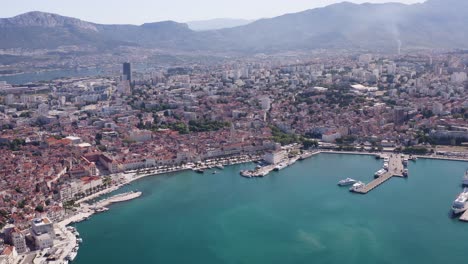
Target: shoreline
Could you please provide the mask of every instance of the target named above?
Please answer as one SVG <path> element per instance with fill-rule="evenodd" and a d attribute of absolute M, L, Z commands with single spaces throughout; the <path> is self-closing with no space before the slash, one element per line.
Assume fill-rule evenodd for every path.
<path fill-rule="evenodd" d="M 105 207 L 111 205 L 115 202 L 111 201 L 114 196 L 105 199 L 101 201 L 97 201 L 92 204 L 86 204 L 85 202 L 90 200 L 99 198 L 103 195 L 116 191 L 132 182 L 148 177 L 161 175 L 189 170 L 193 170 L 196 168 L 202 168 L 206 169 L 212 167 L 205 164 L 205 165 L 199 167 L 187 165 L 164 169 L 160 170 L 156 169 L 150 170 L 141 174 L 136 171 L 123 172 L 109 175 L 111 177 L 115 177 L 123 182 L 76 201 L 76 203 L 80 205 L 78 212 L 68 217 L 57 223 L 57 226 L 62 230 L 67 230 L 67 237 L 72 237 L 72 241 L 68 241 L 74 246 L 69 248 L 71 249 L 77 245 L 74 234 L 65 228 L 69 225 L 86 220 L 95 214 L 100 212 L 95 210 L 98 206 L 106 211 L 109 209 Z M 373 153 L 369 152 L 341 151 L 336 151 L 318 150 L 309 154 L 305 159 L 321 154 L 333 154 L 356 155 L 368 155 L 373 156 L 391 154 L 383 152 Z M 224 166 L 228 166 L 249 163 L 259 160 L 258 158 L 238 158 L 238 160 L 234 162 L 225 159 L 226 165 L 221 162 L 217 163 Z M 414 157 L 425 159 L 456 161 L 461 161 L 468 162 L 468 158 L 466 159 L 443 157 L 438 157 L 418 155 L 414 155 Z M 140 197 L 141 193 L 129 199 L 124 199 L 121 201 L 116 201 L 116 203 L 121 202 L 129 201 L 134 199 Z M 65 251 L 63 256 L 67 256 L 70 252 Z M 123 194 L 128 195 L 129 193 Z"/>

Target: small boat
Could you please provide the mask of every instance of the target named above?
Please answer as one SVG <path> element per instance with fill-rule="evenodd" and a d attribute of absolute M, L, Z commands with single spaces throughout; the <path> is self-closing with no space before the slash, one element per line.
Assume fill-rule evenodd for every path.
<path fill-rule="evenodd" d="M 459 214 L 467 210 L 468 208 L 468 188 L 464 188 L 463 192 L 459 194 L 459 195 L 453 203 L 451 208 L 453 213 L 455 214 Z"/>
<path fill-rule="evenodd" d="M 463 181 L 462 182 L 463 186 L 468 186 L 468 171 L 467 169 L 464 175 Z"/>
<path fill-rule="evenodd" d="M 213 174 L 217 174 L 219 172 L 215 171 L 213 172 L 211 173 Z"/>
<path fill-rule="evenodd" d="M 347 178 L 343 180 L 340 180 L 338 183 L 339 186 L 346 186 L 351 185 L 357 182 L 357 181 L 351 178 Z"/>
<path fill-rule="evenodd" d="M 408 169 L 404 169 L 403 171 L 403 175 L 404 177 L 408 177 Z"/>
<path fill-rule="evenodd" d="M 202 169 L 195 169 L 195 172 L 201 174 L 205 173 L 204 172 L 204 170 Z"/>
<path fill-rule="evenodd" d="M 353 185 L 350 189 L 351 192 L 353 192 L 357 191 L 362 188 L 366 186 L 365 185 L 364 183 L 359 181 L 359 182 L 353 184 Z"/>

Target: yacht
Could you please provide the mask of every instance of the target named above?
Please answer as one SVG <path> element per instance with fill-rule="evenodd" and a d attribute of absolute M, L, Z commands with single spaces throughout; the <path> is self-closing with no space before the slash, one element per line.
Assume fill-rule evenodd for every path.
<path fill-rule="evenodd" d="M 387 172 L 385 169 L 381 169 L 375 173 L 374 176 L 376 178 L 378 178 Z"/>
<path fill-rule="evenodd" d="M 215 167 L 217 168 L 219 169 L 222 170 L 224 169 L 224 166 L 220 164 Z"/>
<path fill-rule="evenodd" d="M 357 180 L 355 180 L 351 178 L 347 178 L 343 180 L 340 180 L 338 183 L 339 186 L 346 186 L 351 185 L 357 182 L 355 181 Z"/>
<path fill-rule="evenodd" d="M 467 172 L 465 172 L 462 184 L 465 186 L 468 186 L 468 170 L 465 171 Z"/>
<path fill-rule="evenodd" d="M 364 183 L 359 181 L 359 182 L 354 183 L 352 187 L 351 186 L 350 191 L 357 191 L 365 186 L 365 184 Z"/>
<path fill-rule="evenodd" d="M 468 208 L 468 188 L 464 188 L 463 192 L 459 194 L 459 195 L 452 205 L 452 212 L 455 214 L 459 214 L 467 210 Z"/>

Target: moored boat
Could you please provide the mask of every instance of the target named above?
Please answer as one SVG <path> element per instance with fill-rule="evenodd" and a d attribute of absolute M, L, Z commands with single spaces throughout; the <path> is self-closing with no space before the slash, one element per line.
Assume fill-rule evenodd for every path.
<path fill-rule="evenodd" d="M 468 208 L 468 188 L 464 188 L 463 192 L 459 194 L 459 195 L 455 200 L 452 205 L 452 212 L 455 214 L 459 214 L 467 210 Z"/>
<path fill-rule="evenodd" d="M 468 186 L 468 171 L 467 169 L 464 175 L 464 177 L 462 183 L 464 186 Z"/>
<path fill-rule="evenodd" d="M 351 178 L 347 178 L 343 180 L 340 180 L 338 183 L 339 186 L 346 186 L 351 185 L 357 182 L 357 181 Z"/>
<path fill-rule="evenodd" d="M 350 189 L 351 192 L 353 192 L 357 191 L 362 188 L 366 186 L 365 185 L 364 183 L 359 181 L 359 182 L 354 183 L 352 187 Z"/>

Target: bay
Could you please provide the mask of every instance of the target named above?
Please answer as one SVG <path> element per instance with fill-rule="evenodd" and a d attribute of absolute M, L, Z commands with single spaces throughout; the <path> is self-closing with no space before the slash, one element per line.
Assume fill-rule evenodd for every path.
<path fill-rule="evenodd" d="M 102 263 L 263 263 L 443 263 L 449 262 L 462 263 L 468 258 L 468 224 L 449 217 L 450 205 L 462 189 L 460 185 L 467 162 L 428 160 L 421 159 L 410 163 L 408 179 L 393 178 L 366 195 L 351 194 L 348 189 L 335 185 L 339 180 L 350 177 L 367 182 L 372 180 L 374 172 L 382 166 L 382 160 L 376 160 L 371 156 L 321 154 L 260 179 L 248 179 L 238 176 L 241 169 L 252 168 L 254 164 L 230 166 L 214 175 L 209 170 L 202 175 L 189 171 L 173 174 L 149 177 L 135 182 L 118 191 L 138 190 L 143 192 L 143 196 L 136 200 L 111 206 L 111 211 L 93 216 L 90 220 L 76 225 L 84 241 L 80 248 L 75 263 L 83 264 Z"/>

